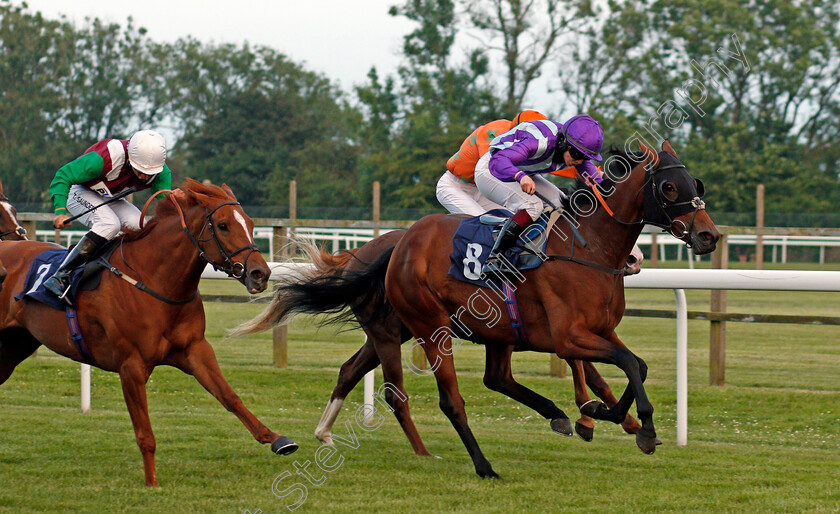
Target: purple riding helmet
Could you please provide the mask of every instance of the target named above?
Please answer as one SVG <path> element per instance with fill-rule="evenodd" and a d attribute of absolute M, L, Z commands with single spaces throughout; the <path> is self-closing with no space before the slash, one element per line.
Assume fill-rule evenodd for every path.
<path fill-rule="evenodd" d="M 604 135 L 599 123 L 587 114 L 579 114 L 571 118 L 564 124 L 563 129 L 567 142 L 578 150 L 584 155 L 590 159 L 601 161 L 602 157 L 600 153 L 603 145 Z"/>

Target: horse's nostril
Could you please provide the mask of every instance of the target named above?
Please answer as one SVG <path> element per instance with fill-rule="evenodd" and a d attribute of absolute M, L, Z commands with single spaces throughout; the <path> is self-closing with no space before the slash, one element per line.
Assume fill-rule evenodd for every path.
<path fill-rule="evenodd" d="M 253 270 L 250 274 L 251 279 L 255 282 L 259 283 L 260 282 L 264 279 L 265 275 L 262 271 L 258 270 Z"/>
<path fill-rule="evenodd" d="M 637 263 L 637 260 L 635 256 L 631 255 L 630 255 L 627 260 L 627 264 L 632 265 Z"/>

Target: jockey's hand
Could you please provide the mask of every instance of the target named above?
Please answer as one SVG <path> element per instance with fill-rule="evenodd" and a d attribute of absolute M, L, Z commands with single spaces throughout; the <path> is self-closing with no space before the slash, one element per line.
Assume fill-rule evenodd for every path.
<path fill-rule="evenodd" d="M 522 191 L 530 195 L 534 194 L 536 189 L 536 185 L 532 178 L 526 175 L 520 180 L 520 184 Z"/>
<path fill-rule="evenodd" d="M 53 224 L 56 229 L 59 229 L 64 228 L 64 225 L 67 219 L 69 219 L 69 216 L 65 214 L 58 214 L 54 219 Z"/>

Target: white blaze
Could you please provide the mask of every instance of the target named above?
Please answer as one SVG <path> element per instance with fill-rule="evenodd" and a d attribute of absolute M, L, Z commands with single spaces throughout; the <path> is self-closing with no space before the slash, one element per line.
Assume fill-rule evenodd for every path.
<path fill-rule="evenodd" d="M 19 228 L 20 226 L 17 221 L 12 210 L 11 205 L 7 202 L 0 202 L 0 205 L 5 209 L 9 216 L 14 222 L 15 224 L 15 228 Z"/>
<path fill-rule="evenodd" d="M 238 211 L 234 211 L 234 216 L 237 221 L 241 224 L 245 232 L 248 236 L 250 242 L 253 244 L 254 242 L 252 233 L 248 230 L 246 222 L 244 218 Z"/>

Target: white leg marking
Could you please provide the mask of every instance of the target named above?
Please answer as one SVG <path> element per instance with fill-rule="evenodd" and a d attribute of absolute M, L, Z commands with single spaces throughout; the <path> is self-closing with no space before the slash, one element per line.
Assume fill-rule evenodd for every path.
<path fill-rule="evenodd" d="M 328 445 L 334 445 L 331 436 L 331 429 L 341 409 L 345 399 L 330 399 L 320 421 L 315 431 L 315 436 L 322 442 Z"/>

